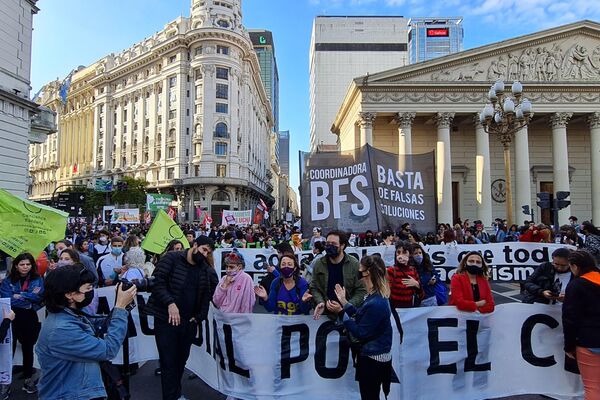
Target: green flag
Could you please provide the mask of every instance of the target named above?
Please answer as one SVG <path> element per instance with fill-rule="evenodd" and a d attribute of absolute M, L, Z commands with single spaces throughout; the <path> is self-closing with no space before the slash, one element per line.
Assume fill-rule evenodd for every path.
<path fill-rule="evenodd" d="M 180 240 L 185 249 L 189 248 L 189 244 L 181 229 L 168 215 L 162 208 L 157 214 L 144 240 L 141 245 L 142 248 L 148 251 L 156 254 L 160 254 L 164 252 L 169 242 L 175 239 Z"/>
<path fill-rule="evenodd" d="M 0 249 L 13 257 L 24 252 L 30 252 L 35 258 L 50 242 L 64 239 L 65 235 L 68 213 L 15 196 L 4 189 L 0 189 Z"/>

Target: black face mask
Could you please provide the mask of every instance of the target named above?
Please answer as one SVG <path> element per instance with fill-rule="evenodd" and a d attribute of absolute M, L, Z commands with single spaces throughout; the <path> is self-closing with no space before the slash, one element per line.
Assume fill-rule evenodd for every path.
<path fill-rule="evenodd" d="M 82 309 L 90 305 L 93 300 L 94 296 L 94 289 L 91 290 L 91 291 L 84 293 L 84 300 L 76 303 L 76 307 L 79 309 Z"/>
<path fill-rule="evenodd" d="M 197 252 L 192 254 L 192 259 L 196 265 L 201 265 L 199 264 L 207 263 L 207 259 L 202 253 L 198 252 Z"/>
<path fill-rule="evenodd" d="M 468 272 L 474 275 L 483 275 L 483 268 L 475 264 L 467 264 L 466 267 L 467 272 Z"/>
<path fill-rule="evenodd" d="M 325 249 L 327 256 L 329 256 L 331 258 L 335 258 L 339 256 L 339 249 L 337 246 L 333 245 L 326 245 Z"/>

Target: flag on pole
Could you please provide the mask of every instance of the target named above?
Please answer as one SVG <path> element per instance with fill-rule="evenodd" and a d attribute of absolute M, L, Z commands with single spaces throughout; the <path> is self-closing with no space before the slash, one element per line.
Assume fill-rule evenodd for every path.
<path fill-rule="evenodd" d="M 269 210 L 266 204 L 262 198 L 259 198 L 259 203 L 261 207 L 262 207 L 265 212 L 267 212 Z"/>
<path fill-rule="evenodd" d="M 150 252 L 157 254 L 163 253 L 170 241 L 175 239 L 180 241 L 186 249 L 189 248 L 189 244 L 181 229 L 169 216 L 165 211 L 161 209 L 157 213 L 151 226 L 144 240 L 141 245 L 142 248 Z"/>
<path fill-rule="evenodd" d="M 68 213 L 31 201 L 13 195 L 4 189 L 0 189 L 0 249 L 13 257 L 24 252 L 28 252 L 36 256 L 51 242 L 61 240 L 65 238 Z"/>

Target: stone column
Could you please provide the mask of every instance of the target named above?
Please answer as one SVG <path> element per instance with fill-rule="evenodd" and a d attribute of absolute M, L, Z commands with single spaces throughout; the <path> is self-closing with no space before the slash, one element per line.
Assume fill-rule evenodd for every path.
<path fill-rule="evenodd" d="M 569 176 L 568 147 L 566 126 L 573 113 L 561 112 L 551 115 L 550 119 L 552 130 L 552 144 L 553 166 L 554 192 L 563 191 L 570 191 Z M 568 217 L 571 215 L 570 206 L 559 211 L 558 224 L 561 225 L 568 223 Z"/>
<path fill-rule="evenodd" d="M 600 220 L 600 183 L 599 179 L 600 175 L 600 112 L 595 112 L 588 117 L 588 122 L 590 130 L 591 146 L 591 169 L 592 203 L 592 221 L 597 225 Z"/>
<path fill-rule="evenodd" d="M 399 155 L 404 154 L 412 154 L 412 124 L 416 115 L 416 112 L 404 112 L 402 113 L 398 113 L 396 117 L 396 121 L 399 125 L 398 134 L 399 135 L 398 152 Z"/>
<path fill-rule="evenodd" d="M 524 220 L 530 220 L 530 216 L 523 214 L 522 206 L 529 205 L 531 210 L 534 206 L 531 200 L 531 188 L 529 152 L 528 139 L 528 127 L 525 126 L 515 134 L 515 191 L 517 224 Z"/>
<path fill-rule="evenodd" d="M 447 112 L 440 112 L 434 117 L 437 127 L 437 143 L 436 160 L 438 216 L 438 223 L 454 223 L 452 212 L 453 207 L 452 202 L 452 183 L 451 166 L 452 168 L 451 155 L 450 128 L 455 114 Z"/>
<path fill-rule="evenodd" d="M 360 122 L 360 133 L 361 141 L 360 145 L 361 147 L 366 144 L 373 145 L 373 123 L 376 117 L 376 113 L 366 112 L 360 112 L 359 115 L 360 119 L 359 124 Z"/>
<path fill-rule="evenodd" d="M 492 216 L 491 182 L 490 163 L 489 136 L 485 131 L 480 121 L 479 114 L 475 114 L 473 118 L 475 127 L 476 145 L 476 193 L 477 215 L 477 219 L 482 221 L 485 226 L 490 226 L 492 222 Z"/>

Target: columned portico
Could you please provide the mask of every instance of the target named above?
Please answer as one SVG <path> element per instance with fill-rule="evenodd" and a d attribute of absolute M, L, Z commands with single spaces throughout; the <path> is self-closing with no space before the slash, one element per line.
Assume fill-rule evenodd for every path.
<path fill-rule="evenodd" d="M 412 124 L 416 115 L 416 112 L 405 112 L 401 113 L 397 113 L 396 120 L 398 124 L 398 154 L 412 154 Z"/>
<path fill-rule="evenodd" d="M 373 145 L 373 123 L 376 117 L 376 113 L 366 112 L 359 113 L 360 121 L 359 119 L 360 129 L 360 147 L 366 144 Z"/>
<path fill-rule="evenodd" d="M 491 184 L 490 161 L 489 136 L 484 130 L 480 122 L 478 113 L 474 117 L 476 144 L 476 193 L 477 215 L 477 219 L 482 221 L 488 227 L 492 221 L 492 211 Z"/>
<path fill-rule="evenodd" d="M 568 112 L 559 112 L 551 115 L 550 120 L 552 128 L 552 147 L 553 165 L 554 187 L 554 192 L 565 191 L 570 191 L 569 176 L 568 144 L 566 127 L 573 114 Z M 569 206 L 559 211 L 558 220 L 558 224 L 561 225 L 568 223 L 568 219 L 571 213 Z"/>
<path fill-rule="evenodd" d="M 591 166 L 591 175 L 592 179 L 591 181 L 592 203 L 592 220 L 594 224 L 598 224 L 600 220 L 600 112 L 595 112 L 588 117 L 588 122 L 590 130 Z"/>
<path fill-rule="evenodd" d="M 448 112 L 437 113 L 434 118 L 437 126 L 436 166 L 438 214 L 438 221 L 441 223 L 453 223 L 452 212 L 452 179 L 451 170 L 452 166 L 451 153 L 450 128 L 455 114 Z"/>
<path fill-rule="evenodd" d="M 516 211 L 517 216 L 516 221 L 517 224 L 524 220 L 529 220 L 528 216 L 522 213 L 522 206 L 528 205 L 530 209 L 534 207 L 531 201 L 531 189 L 529 148 L 528 127 L 526 126 L 515 134 L 514 142 L 515 148 L 515 189 Z"/>

